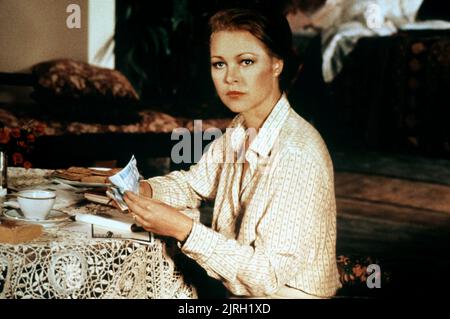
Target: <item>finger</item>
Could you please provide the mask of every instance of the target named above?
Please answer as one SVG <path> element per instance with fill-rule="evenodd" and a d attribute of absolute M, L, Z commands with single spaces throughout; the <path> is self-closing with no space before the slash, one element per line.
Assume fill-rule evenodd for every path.
<path fill-rule="evenodd" d="M 149 230 L 150 229 L 150 225 L 149 222 L 142 218 L 138 215 L 135 215 L 134 222 L 136 225 L 141 227 L 145 229 L 145 230 Z"/>
<path fill-rule="evenodd" d="M 143 200 L 147 200 L 148 199 L 144 197 L 134 193 L 135 192 L 127 191 L 124 194 L 124 198 L 125 196 L 130 198 L 130 199 L 135 201 L 143 199 Z"/>
<path fill-rule="evenodd" d="M 146 207 L 142 207 L 139 203 L 138 201 L 133 201 L 126 197 L 124 197 L 124 199 L 128 206 L 131 212 L 139 216 L 140 217 L 145 218 L 146 214 L 147 216 L 147 211 Z"/>
<path fill-rule="evenodd" d="M 151 227 L 151 223 L 146 219 L 148 216 L 148 212 L 144 212 L 145 213 L 144 216 L 140 215 L 143 211 L 139 208 L 136 210 L 132 211 L 133 222 L 138 226 L 143 228 L 148 231 L 149 231 L 151 230 L 150 225 Z"/>
<path fill-rule="evenodd" d="M 144 197 L 140 196 L 128 191 L 126 191 L 123 197 L 126 203 L 131 202 L 136 205 L 140 206 L 141 208 L 146 209 L 149 204 L 147 203 L 146 202 Z"/>
<path fill-rule="evenodd" d="M 148 223 L 143 219 L 137 215 L 133 213 L 131 214 L 133 219 L 133 224 L 139 227 L 141 227 L 147 230 L 145 225 Z"/>
<path fill-rule="evenodd" d="M 152 204 L 162 203 L 161 201 L 148 197 L 141 195 L 139 195 L 129 191 L 124 192 L 124 196 L 128 196 L 129 198 L 133 200 L 137 200 L 145 202 L 147 205 Z"/>
<path fill-rule="evenodd" d="M 150 209 L 154 208 L 156 203 L 158 203 L 160 202 L 147 197 L 134 194 L 135 193 L 130 192 L 126 191 L 128 192 L 125 192 L 124 199 L 128 199 L 145 209 Z"/>

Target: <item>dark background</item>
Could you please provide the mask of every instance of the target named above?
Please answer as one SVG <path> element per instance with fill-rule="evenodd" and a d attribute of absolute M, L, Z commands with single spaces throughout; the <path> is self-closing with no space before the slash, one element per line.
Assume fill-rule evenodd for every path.
<path fill-rule="evenodd" d="M 288 91 L 289 100 L 296 111 L 315 126 L 323 136 L 329 147 L 333 149 L 361 148 L 447 158 L 450 154 L 450 135 L 446 120 L 449 116 L 448 106 L 450 82 L 449 77 L 449 31 L 418 31 L 400 32 L 394 36 L 368 38 L 360 40 L 355 49 L 344 61 L 344 69 L 332 83 L 325 83 L 322 77 L 320 36 L 310 37 L 295 36 L 293 40 L 298 59 L 293 67 L 301 66 L 297 71 L 296 79 Z M 325 1 L 268 1 L 172 0 L 157 3 L 133 0 L 117 0 L 116 48 L 116 67 L 126 75 L 140 94 L 144 107 L 162 111 L 172 115 L 192 118 L 233 117 L 216 96 L 210 76 L 207 19 L 218 9 L 236 6 L 263 7 L 283 13 L 299 8 L 308 11 L 321 5 Z M 449 20 L 449 10 L 445 10 L 445 1 L 425 0 L 417 16 L 417 20 L 436 19 Z M 418 53 L 412 49 L 422 44 L 426 49 Z"/>

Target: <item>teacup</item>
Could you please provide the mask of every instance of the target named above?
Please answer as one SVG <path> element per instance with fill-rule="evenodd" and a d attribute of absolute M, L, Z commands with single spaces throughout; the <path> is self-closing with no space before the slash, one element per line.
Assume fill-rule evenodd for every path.
<path fill-rule="evenodd" d="M 24 217 L 31 219 L 38 219 L 42 220 L 47 218 L 55 202 L 56 193 L 51 191 L 35 189 L 27 190 L 21 191 L 17 194 L 17 198 L 19 205 Z"/>

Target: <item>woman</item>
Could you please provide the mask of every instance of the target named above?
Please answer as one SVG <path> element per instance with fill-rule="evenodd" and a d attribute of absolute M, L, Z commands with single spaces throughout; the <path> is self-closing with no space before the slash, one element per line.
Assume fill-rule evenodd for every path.
<path fill-rule="evenodd" d="M 206 270 L 210 276 L 220 280 L 233 296 L 299 298 L 331 297 L 339 286 L 335 252 L 336 232 L 336 213 L 332 164 L 325 144 L 315 129 L 293 111 L 280 87 L 284 68 L 291 49 L 291 36 L 289 27 L 285 18 L 245 9 L 229 9 L 216 13 L 210 20 L 211 33 L 210 42 L 211 68 L 212 78 L 219 97 L 227 107 L 238 114 L 225 134 L 214 141 L 198 163 L 186 171 L 175 171 L 163 177 L 157 177 L 141 182 L 139 196 L 127 191 L 125 199 L 137 222 L 149 231 L 178 240 L 182 251 Z M 197 208 L 203 199 L 215 199 L 212 230 L 179 211 L 188 208 Z M 253 130 L 256 134 L 244 134 Z"/>

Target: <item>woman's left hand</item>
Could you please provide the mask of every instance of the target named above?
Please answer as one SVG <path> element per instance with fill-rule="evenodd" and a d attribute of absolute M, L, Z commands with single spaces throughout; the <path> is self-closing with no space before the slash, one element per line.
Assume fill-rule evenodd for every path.
<path fill-rule="evenodd" d="M 193 224 L 192 219 L 170 206 L 159 201 L 146 197 L 137 195 L 131 192 L 127 191 L 124 196 L 124 199 L 130 209 L 131 213 L 135 215 L 135 219 L 138 225 L 143 227 L 146 230 L 159 235 L 172 237 L 182 242 L 186 240 L 192 228 Z"/>

